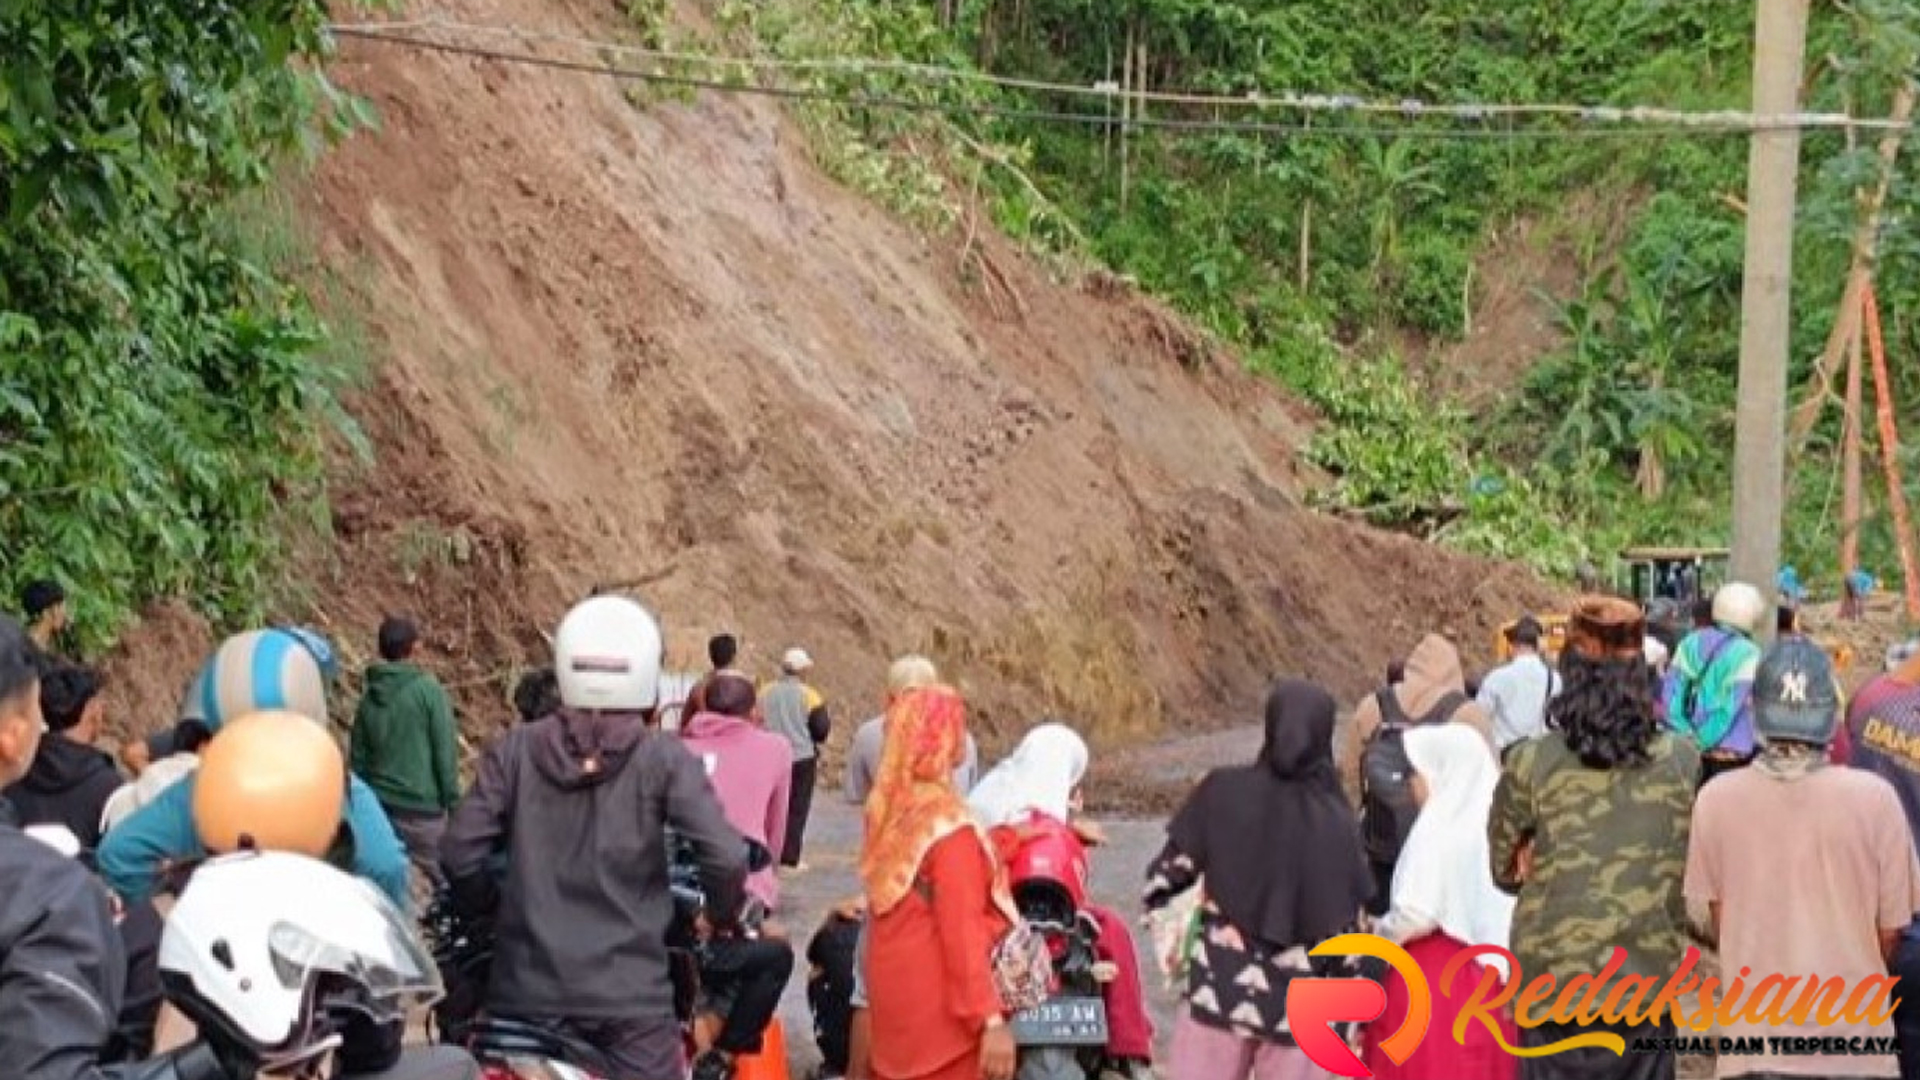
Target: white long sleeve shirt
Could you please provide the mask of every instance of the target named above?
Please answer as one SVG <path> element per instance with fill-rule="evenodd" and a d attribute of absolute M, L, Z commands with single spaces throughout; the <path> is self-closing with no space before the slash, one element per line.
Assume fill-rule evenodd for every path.
<path fill-rule="evenodd" d="M 1560 687 L 1558 676 L 1538 653 L 1529 652 L 1517 656 L 1511 661 L 1487 675 L 1481 685 L 1477 700 L 1481 708 L 1490 715 L 1496 749 L 1504 751 L 1510 744 L 1545 733 L 1546 705 Z"/>

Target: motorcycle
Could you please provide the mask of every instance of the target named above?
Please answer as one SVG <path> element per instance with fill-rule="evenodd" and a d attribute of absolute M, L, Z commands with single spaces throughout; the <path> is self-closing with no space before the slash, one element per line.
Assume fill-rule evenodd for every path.
<path fill-rule="evenodd" d="M 585 1065 L 599 1059 L 597 1051 L 548 1024 L 485 1013 L 484 1000 L 492 958 L 494 929 L 490 920 L 465 916 L 456 910 L 448 890 L 439 891 L 422 922 L 423 935 L 446 985 L 446 994 L 432 1011 L 432 1035 L 438 1042 L 464 1047 L 479 1062 L 482 1080 L 602 1080 Z M 689 1059 L 693 1056 L 695 1011 L 701 998 L 701 965 L 706 946 L 699 929 L 707 903 L 693 844 L 668 830 L 669 884 L 674 903 L 667 939 L 675 1011 Z M 763 905 L 751 898 L 738 923 L 749 933 L 756 932 L 767 916 Z M 763 845 L 748 840 L 748 870 L 759 871 L 772 864 L 772 855 Z"/>
<path fill-rule="evenodd" d="M 1099 925 L 1085 909 L 1088 892 L 1088 859 L 1084 844 L 1070 826 L 1047 815 L 1035 813 L 1009 826 L 1015 840 L 1007 862 L 1012 896 L 1018 912 L 1045 940 L 1054 963 L 1054 988 L 1046 1002 L 1014 1015 L 1009 1023 L 1018 1049 L 1016 1080 L 1096 1080 L 1115 1066 L 1108 1058 L 1109 1026 L 1103 987 L 1113 972 L 1098 959 Z"/>

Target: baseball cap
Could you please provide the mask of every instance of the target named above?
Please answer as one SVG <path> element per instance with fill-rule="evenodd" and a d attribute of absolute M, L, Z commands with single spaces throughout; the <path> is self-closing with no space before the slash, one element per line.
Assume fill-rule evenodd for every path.
<path fill-rule="evenodd" d="M 804 648 L 794 647 L 789 649 L 783 654 L 782 666 L 785 670 L 796 673 L 805 671 L 813 667 L 813 661 Z"/>
<path fill-rule="evenodd" d="M 1760 660 L 1752 689 L 1755 734 L 1760 741 L 1787 740 L 1824 746 L 1832 741 L 1839 723 L 1841 704 L 1832 664 L 1824 649 L 1804 637 L 1781 638 L 1767 650 Z"/>

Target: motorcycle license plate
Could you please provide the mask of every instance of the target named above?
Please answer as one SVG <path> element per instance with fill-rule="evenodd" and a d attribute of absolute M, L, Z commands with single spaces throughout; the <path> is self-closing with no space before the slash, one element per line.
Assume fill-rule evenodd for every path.
<path fill-rule="evenodd" d="M 1098 997 L 1061 996 L 1019 1013 L 1012 1018 L 1011 1026 L 1017 1045 L 1031 1045 L 1104 1046 L 1108 1040 L 1108 1024 L 1104 1001 Z"/>

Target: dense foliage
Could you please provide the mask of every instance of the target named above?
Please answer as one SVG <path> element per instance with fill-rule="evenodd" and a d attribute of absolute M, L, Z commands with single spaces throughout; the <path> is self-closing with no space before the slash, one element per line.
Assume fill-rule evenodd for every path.
<path fill-rule="evenodd" d="M 325 6 L 316 0 L 96 0 L 53 4 L 0 0 L 0 465 L 0 586 L 11 599 L 24 581 L 45 576 L 67 584 L 84 646 L 99 645 L 143 600 L 182 593 L 231 618 L 253 611 L 275 546 L 275 508 L 295 493 L 311 494 L 320 477 L 319 411 L 333 408 L 324 327 L 263 245 L 263 218 L 247 194 L 269 184 L 275 164 L 317 134 L 340 133 L 359 116 L 359 107 L 295 60 L 321 51 Z"/>
<path fill-rule="evenodd" d="M 810 85 L 839 94 L 908 97 L 946 111 L 908 113 L 831 104 L 809 106 L 823 160 L 863 188 L 952 219 L 978 189 L 1007 229 L 1051 249 L 1075 244 L 1167 296 L 1321 409 L 1329 423 L 1309 454 L 1335 477 L 1327 499 L 1373 520 L 1561 571 L 1626 541 L 1725 542 L 1744 235 L 1745 137 L 1696 131 L 1596 137 L 1591 121 L 1486 119 L 1449 138 L 1436 118 L 1232 110 L 1153 102 L 1151 119 L 1257 119 L 1297 130 L 1199 131 L 1061 123 L 1021 114 L 1102 109 L 1057 93 L 992 89 L 962 79 L 936 86 L 898 73 L 813 71 Z M 855 0 L 767 0 L 732 6 L 734 39 L 791 59 L 876 54 L 1077 86 L 1120 80 L 1131 45 L 1154 91 L 1340 93 L 1370 100 L 1442 103 L 1549 102 L 1746 110 L 1753 5 L 1675 0 L 1438 0 L 1412 5 L 1359 0 L 1133 0 L 1100 8 L 1079 0 L 978 0 L 922 6 Z M 1577 252 L 1579 288 L 1556 301 L 1565 346 L 1513 366 L 1530 374 L 1478 417 L 1436 399 L 1402 359 L 1434 353 L 1461 337 L 1497 243 L 1522 220 L 1555 260 Z M 1877 174 L 1872 132 L 1855 145 L 1830 130 L 1804 139 L 1792 352 L 1796 398 L 1834 320 L 1858 212 L 1856 192 Z M 1881 116 L 1920 55 L 1920 16 L 1905 0 L 1820 0 L 1809 47 L 1809 109 Z M 1908 221 L 1920 201 L 1909 151 L 1902 154 L 1882 240 L 1881 297 L 1894 357 L 1920 348 L 1920 265 Z M 1835 559 L 1835 408 L 1796 468 L 1787 547 L 1805 574 L 1831 573 Z M 1890 527 L 1870 519 L 1863 548 L 1871 567 L 1891 570 Z M 1895 363 L 1902 416 L 1920 399 L 1912 366 Z"/>

